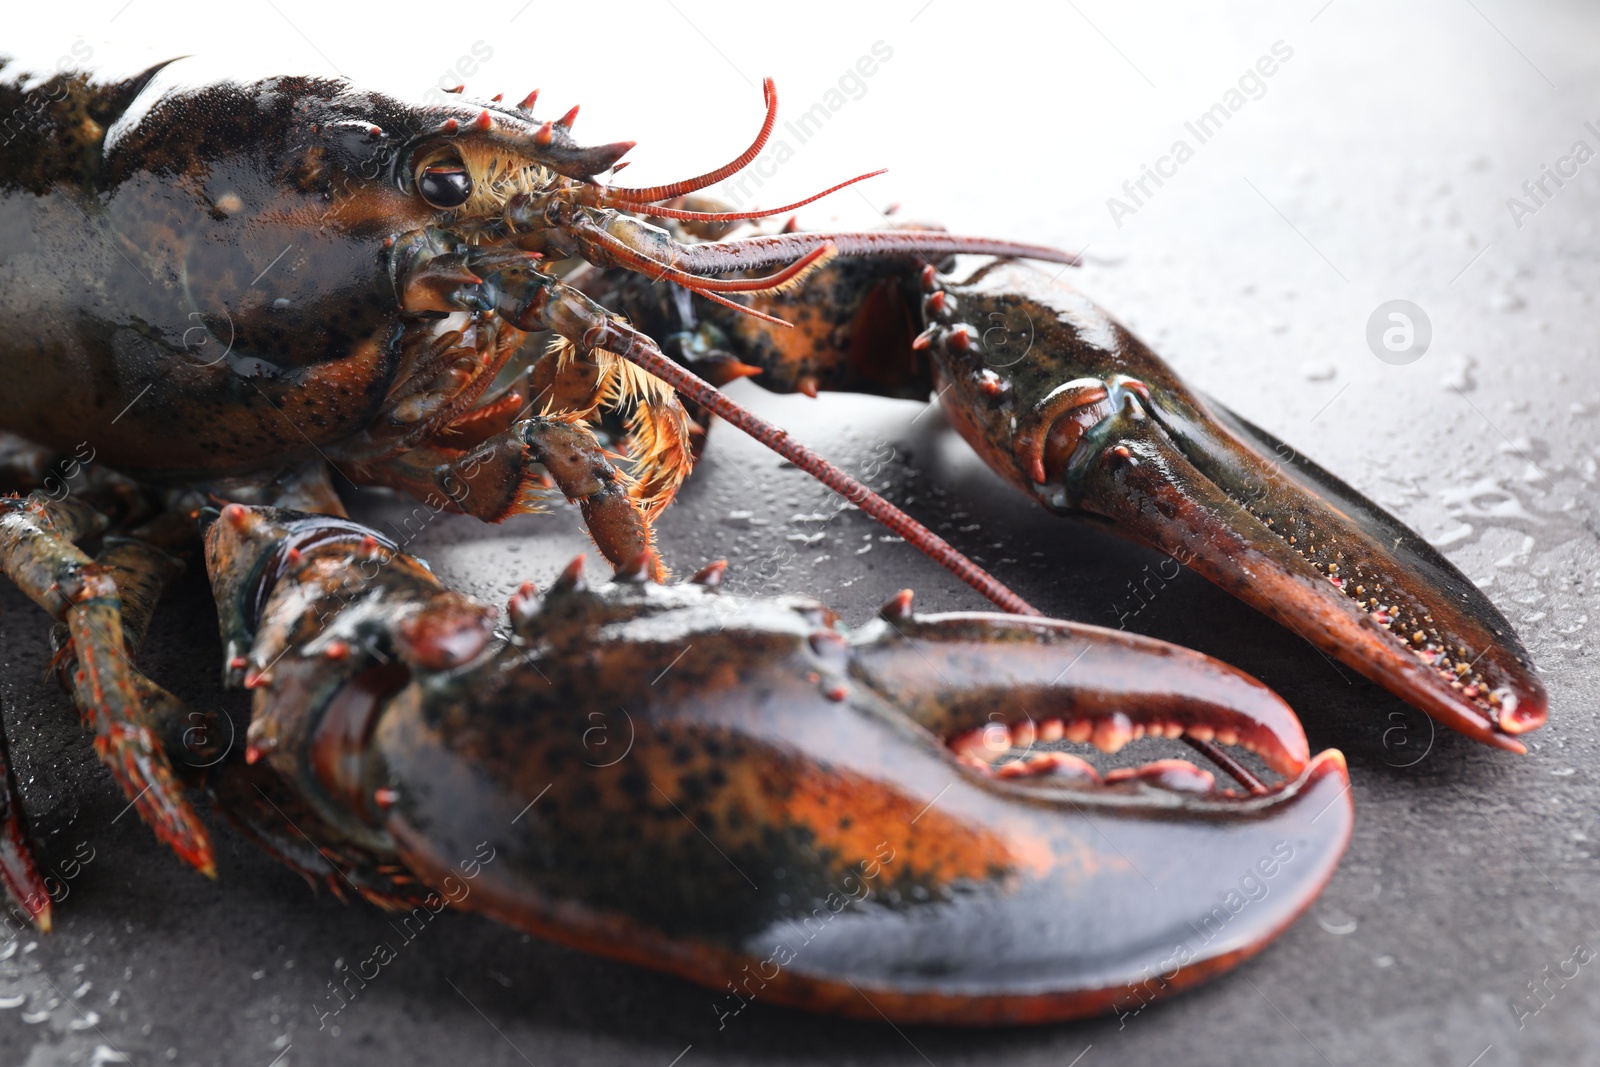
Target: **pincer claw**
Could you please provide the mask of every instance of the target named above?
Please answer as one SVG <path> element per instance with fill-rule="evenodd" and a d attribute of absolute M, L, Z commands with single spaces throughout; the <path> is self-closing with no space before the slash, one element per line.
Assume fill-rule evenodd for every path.
<path fill-rule="evenodd" d="M 1547 694 L 1513 628 L 1476 586 L 1425 541 L 1376 504 L 1287 445 L 1189 388 L 1140 340 L 1076 291 L 1025 266 L 1000 263 L 958 281 L 935 277 L 923 283 L 953 297 L 927 309 L 929 349 L 952 422 L 995 470 L 1052 511 L 1110 519 L 1116 531 L 1170 555 L 1441 722 L 1483 743 L 1523 752 L 1518 736 L 1545 722 Z M 1026 360 L 994 345 L 993 328 L 974 339 L 970 322 L 1003 322 L 1003 337 L 1025 332 L 1030 341 Z"/>
<path fill-rule="evenodd" d="M 990 1024 L 1049 1021 L 1132 1007 L 1225 970 L 1263 947 L 1316 897 L 1345 848 L 1353 819 L 1343 758 L 1332 750 L 1312 758 L 1294 714 L 1262 684 L 1204 655 L 1136 636 L 1050 620 L 985 614 L 918 617 L 904 594 L 854 634 L 813 600 L 747 600 L 693 581 L 673 586 L 630 580 L 561 594 L 560 607 L 531 612 L 519 646 L 411 682 L 372 729 L 372 756 L 394 801 L 382 810 L 382 827 L 405 866 L 429 886 L 449 884 L 455 857 L 492 852 L 463 906 L 564 944 L 668 970 L 725 993 L 731 981 L 744 998 L 895 1022 Z M 1208 771 L 1165 757 L 1117 768 L 1105 762 L 1125 747 L 1189 737 L 1236 746 L 1281 780 L 1258 796 L 1216 787 Z"/>

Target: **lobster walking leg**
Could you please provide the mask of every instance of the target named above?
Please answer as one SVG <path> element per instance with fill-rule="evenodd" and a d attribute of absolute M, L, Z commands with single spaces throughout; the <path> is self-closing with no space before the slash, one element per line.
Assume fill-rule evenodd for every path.
<path fill-rule="evenodd" d="M 137 538 L 107 536 L 95 560 L 115 585 L 121 604 L 123 651 L 130 657 L 136 656 L 142 647 L 156 604 L 167 586 L 182 573 L 183 566 L 180 560 Z"/>
<path fill-rule="evenodd" d="M 76 546 L 76 541 L 99 531 L 105 520 L 93 509 L 71 500 L 50 504 L 36 496 L 0 500 L 0 568 L 28 597 L 66 625 L 78 662 L 72 677 L 74 694 L 83 717 L 94 731 L 96 750 L 156 835 L 204 874 L 215 875 L 209 836 L 187 801 L 145 711 L 142 694 L 154 689 L 131 664 L 124 634 L 122 601 L 111 573 Z"/>
<path fill-rule="evenodd" d="M 652 560 L 653 575 L 661 576 L 650 525 L 629 492 L 631 480 L 613 464 L 593 432 L 581 422 L 552 417 L 534 417 L 504 431 L 469 452 L 426 446 L 359 470 L 364 480 L 402 490 L 440 507 L 465 512 L 496 521 L 517 513 L 535 510 L 542 483 L 532 468 L 539 464 L 567 499 L 577 502 L 596 545 L 614 567 L 628 566 L 643 553 Z"/>
<path fill-rule="evenodd" d="M 518 429 L 527 447 L 526 458 L 541 463 L 563 493 L 577 501 L 587 525 L 597 545 L 614 567 L 626 567 L 643 554 L 650 560 L 651 576 L 659 580 L 664 574 L 654 551 L 654 532 L 630 496 L 627 479 L 610 463 L 592 431 L 581 422 L 542 417 L 526 421 Z"/>
<path fill-rule="evenodd" d="M 48 933 L 52 924 L 51 901 L 43 878 L 34 860 L 32 842 L 15 779 L 11 771 L 9 753 L 4 731 L 3 715 L 0 715 L 0 882 L 9 898 L 28 915 L 38 929 Z"/>
<path fill-rule="evenodd" d="M 138 536 L 104 538 L 102 548 L 95 560 L 114 581 L 122 605 L 123 651 L 131 661 L 142 647 L 156 606 L 166 587 L 184 571 L 183 562 L 152 542 L 173 543 L 175 534 L 185 542 L 193 537 L 193 518 L 168 512 L 136 531 Z M 170 755 L 182 752 L 188 767 L 176 767 L 181 777 L 187 769 L 207 766 L 225 750 L 226 739 L 219 732 L 215 714 L 195 710 L 140 671 L 134 670 L 131 677 L 141 702 L 144 722 L 154 734 L 161 749 Z M 84 698 L 77 687 L 70 634 L 62 627 L 57 634 L 61 655 L 58 667 L 81 703 Z"/>

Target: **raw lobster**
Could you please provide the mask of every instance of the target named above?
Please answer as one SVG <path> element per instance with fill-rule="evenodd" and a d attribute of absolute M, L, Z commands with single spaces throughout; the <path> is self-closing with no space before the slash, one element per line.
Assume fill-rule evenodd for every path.
<path fill-rule="evenodd" d="M 1083 297 L 1007 261 L 957 265 L 955 255 L 1077 262 L 1059 250 L 922 229 L 731 236 L 734 225 L 785 212 L 728 212 L 697 194 L 755 159 L 777 119 L 774 87 L 755 143 L 728 165 L 679 183 L 632 189 L 605 182 L 632 144 L 580 147 L 570 134 L 577 112 L 538 121 L 535 98 L 415 106 L 330 78 L 188 81 L 183 60 L 119 78 L 74 71 L 42 75 L 0 62 L 0 107 L 26 118 L 0 152 L 0 421 L 14 496 L 0 503 L 0 568 L 60 623 L 58 667 L 122 787 L 163 841 L 208 873 L 212 847 L 184 792 L 200 785 L 267 848 L 314 879 L 396 908 L 434 900 L 471 863 L 474 908 L 541 935 L 791 1004 L 890 1019 L 995 1022 L 1067 1018 L 1188 985 L 1259 950 L 1316 896 L 1347 841 L 1352 810 L 1341 757 L 1312 756 L 1291 712 L 1260 684 L 1196 652 L 1072 623 L 991 615 L 917 617 L 906 594 L 853 634 L 816 602 L 749 600 L 716 592 L 717 568 L 669 586 L 651 526 L 691 468 L 699 430 L 721 417 L 796 462 L 1010 612 L 1034 609 L 927 529 L 713 387 L 754 372 L 768 389 L 941 396 L 952 423 L 1000 474 L 1053 510 L 1094 516 L 1196 568 L 1458 730 L 1506 749 L 1544 720 L 1545 696 L 1513 631 L 1482 595 L 1394 518 L 1254 427 L 1191 392 L 1139 341 Z M 548 594 L 518 593 L 501 637 L 485 604 L 443 589 L 418 560 L 347 519 L 329 472 L 493 521 L 536 508 L 552 489 L 576 502 L 618 581 L 590 591 L 573 569 Z M 238 751 L 132 665 L 155 599 L 192 549 L 195 517 L 212 503 L 205 550 L 227 645 L 226 678 L 255 692 Z M 37 923 L 49 924 L 18 798 L 0 760 L 0 877 Z M 1099 771 L 1062 745 L 1092 743 L 1107 753 L 1151 736 L 1187 740 L 1242 783 L 1237 795 L 1185 760 Z M 590 714 L 621 707 L 636 730 L 626 759 L 595 767 L 580 756 Z M 81 498 L 41 490 L 67 453 L 84 472 Z M 629 462 L 619 465 L 595 425 L 607 414 L 619 423 Z M 1274 786 L 1218 746 L 1234 743 L 1283 779 Z"/>

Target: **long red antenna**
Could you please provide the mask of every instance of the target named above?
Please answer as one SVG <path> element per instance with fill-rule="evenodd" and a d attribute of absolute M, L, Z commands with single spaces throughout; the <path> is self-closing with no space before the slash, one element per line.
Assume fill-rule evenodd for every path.
<path fill-rule="evenodd" d="M 609 187 L 603 191 L 607 200 L 629 203 L 645 203 L 675 198 L 710 186 L 740 171 L 757 157 L 769 138 L 777 117 L 778 101 L 774 81 L 768 77 L 763 84 L 764 95 L 767 111 L 765 120 L 755 140 L 745 152 L 728 164 L 694 178 L 666 185 L 641 188 L 621 188 Z"/>
<path fill-rule="evenodd" d="M 810 204 L 858 182 L 886 173 L 886 167 L 854 177 L 799 201 L 779 207 L 741 212 L 703 212 L 649 205 L 630 205 L 628 209 L 647 216 L 682 220 L 715 222 L 760 219 L 787 213 Z"/>

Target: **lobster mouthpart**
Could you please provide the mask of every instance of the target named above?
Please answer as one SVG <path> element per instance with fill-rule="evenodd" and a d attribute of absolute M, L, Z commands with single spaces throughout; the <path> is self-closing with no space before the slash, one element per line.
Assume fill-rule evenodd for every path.
<path fill-rule="evenodd" d="M 1026 268 L 1002 264 L 981 269 L 965 282 L 948 283 L 926 272 L 928 329 L 917 342 L 934 357 L 952 423 L 994 468 L 1053 511 L 1109 519 L 1119 533 L 1167 553 L 1451 728 L 1487 744 L 1523 752 L 1515 737 L 1545 722 L 1547 696 L 1518 637 L 1502 615 L 1464 575 L 1399 520 L 1293 449 L 1192 391 L 1135 336 L 1076 291 Z"/>

